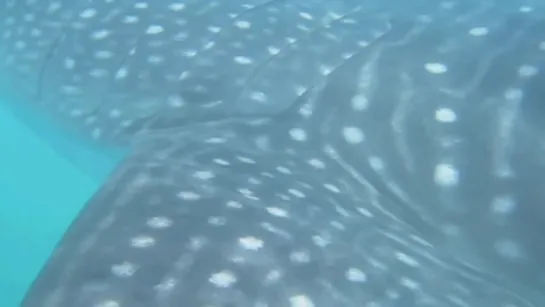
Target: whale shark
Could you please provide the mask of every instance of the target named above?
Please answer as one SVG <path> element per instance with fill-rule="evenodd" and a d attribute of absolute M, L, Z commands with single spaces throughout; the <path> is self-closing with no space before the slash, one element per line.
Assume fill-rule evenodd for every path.
<path fill-rule="evenodd" d="M 18 82 L 28 84 L 24 91 L 32 100 L 61 113 L 56 117 L 68 119 L 92 137 L 120 141 L 144 131 L 208 120 L 244 115 L 272 114 L 280 112 L 316 81 L 321 71 L 336 65 L 348 54 L 353 53 L 386 30 L 385 19 L 373 18 L 359 22 L 367 30 L 355 31 L 356 24 L 347 23 L 335 33 L 322 30 L 329 24 L 345 16 L 361 16 L 361 9 L 343 0 L 328 1 L 328 6 L 319 0 L 308 1 L 252 0 L 241 4 L 233 2 L 223 3 L 198 0 L 155 4 L 131 1 L 75 1 L 69 4 L 45 0 L 13 1 L 6 1 L 4 40 L 7 70 L 16 72 Z M 305 57 L 303 52 L 294 52 L 306 43 L 312 44 L 313 57 Z M 373 8 L 369 4 L 365 11 L 369 16 Z"/>
<path fill-rule="evenodd" d="M 33 102 L 52 111 L 52 116 L 99 142 L 129 143 L 131 152 L 74 220 L 22 302 L 22 307 L 65 307 L 234 306 L 247 307 L 368 306 L 493 306 L 516 307 L 537 306 L 542 302 L 545 250 L 541 237 L 545 222 L 543 183 L 545 127 L 539 117 L 544 114 L 545 8 L 537 2 L 447 1 L 380 2 L 343 0 L 251 0 L 244 2 L 191 0 L 179 2 L 7 0 L 4 12 L 1 50 L 8 78 Z"/>

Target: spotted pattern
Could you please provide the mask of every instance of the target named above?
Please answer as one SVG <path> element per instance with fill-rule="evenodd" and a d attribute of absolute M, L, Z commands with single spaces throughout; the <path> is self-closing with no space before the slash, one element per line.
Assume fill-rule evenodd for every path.
<path fill-rule="evenodd" d="M 361 8 L 349 0 L 337 2 L 343 13 L 315 24 L 316 30 L 282 48 L 252 52 L 253 43 L 244 45 L 245 53 L 190 52 L 189 72 L 206 75 L 208 71 L 198 60 L 229 66 L 228 90 L 214 86 L 208 97 L 230 98 L 235 104 L 256 98 L 263 102 L 274 96 L 283 107 L 265 116 L 213 118 L 220 113 L 202 113 L 197 105 L 183 116 L 196 116 L 187 130 L 174 121 L 163 121 L 160 103 L 151 103 L 156 120 L 139 139 L 133 156 L 125 161 L 73 224 L 23 302 L 23 307 L 173 306 L 327 306 L 443 306 L 538 307 L 544 285 L 545 252 L 540 235 L 544 230 L 543 190 L 545 125 L 541 122 L 545 55 L 545 8 L 539 3 L 472 1 L 415 1 L 413 6 L 402 7 L 398 2 Z M 279 0 L 249 7 L 233 5 L 241 11 L 233 17 L 220 16 L 214 2 L 189 1 L 168 6 L 173 12 L 195 9 L 196 40 L 214 37 L 226 51 L 236 35 L 278 14 Z M 317 22 L 315 11 L 322 1 L 307 1 L 314 10 L 303 10 L 305 3 L 283 1 L 283 5 L 297 5 L 295 10 L 286 10 L 285 30 L 305 22 Z M 168 23 L 151 18 L 143 29 L 144 40 L 170 32 Z M 324 44 L 327 33 L 373 35 L 364 43 L 345 39 Z M 169 104 L 184 107 L 192 93 L 171 97 L 168 90 L 147 93 L 156 98 L 167 95 Z M 135 51 L 135 67 L 150 69 L 143 54 Z M 156 3 L 127 3 L 131 10 L 150 10 Z M 330 53 L 313 52 L 313 42 L 327 47 Z M 91 33 L 95 39 L 112 34 L 99 29 Z M 79 13 L 88 19 L 99 15 L 91 10 Z M 188 75 L 186 85 L 198 80 Z M 236 79 L 247 80 L 237 89 Z"/>
<path fill-rule="evenodd" d="M 413 306 L 457 306 L 466 302 L 483 306 L 531 306 L 500 286 L 457 266 L 414 229 L 387 210 L 390 200 L 380 194 L 371 186 L 364 186 L 346 173 L 336 159 L 322 151 L 300 152 L 296 155 L 277 151 L 266 154 L 245 150 L 255 148 L 238 140 L 212 145 L 201 139 L 176 140 L 166 136 L 161 149 L 170 152 L 160 159 L 150 158 L 150 153 L 126 162 L 88 207 L 64 240 L 62 252 L 56 254 L 34 286 L 23 306 L 334 306 L 359 306 L 363 303 L 373 306 L 397 306 L 404 303 Z M 202 172 L 214 172 L 214 177 L 196 179 Z M 284 138 L 286 147 L 300 141 Z M 229 163 L 216 164 L 217 158 Z M 248 130 L 246 124 L 236 127 Z"/>
<path fill-rule="evenodd" d="M 58 109 L 57 117 L 72 119 L 73 127 L 82 129 L 93 138 L 114 141 L 124 141 L 141 132 L 183 126 L 196 121 L 215 120 L 238 115 L 277 113 L 285 109 L 348 57 L 365 47 L 388 30 L 387 16 L 375 15 L 372 7 L 355 6 L 343 0 L 330 7 L 321 0 L 299 1 L 268 0 L 230 1 L 206 1 L 194 0 L 169 3 L 165 1 L 75 1 L 68 3 L 52 2 L 48 0 L 6 0 L 5 26 L 0 34 L 0 43 L 6 46 L 4 63 L 7 71 L 18 74 L 18 91 L 23 92 L 52 109 Z"/>

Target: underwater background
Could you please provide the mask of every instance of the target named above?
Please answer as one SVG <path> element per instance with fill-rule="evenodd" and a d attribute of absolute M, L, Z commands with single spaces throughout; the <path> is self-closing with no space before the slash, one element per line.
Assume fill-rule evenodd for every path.
<path fill-rule="evenodd" d="M 0 95 L 0 174 L 0 307 L 13 307 L 18 306 L 31 282 L 36 276 L 64 232 L 88 199 L 92 196 L 113 169 L 123 153 L 112 150 L 99 149 L 66 133 L 43 117 L 29 110 L 18 108 L 14 98 Z"/>

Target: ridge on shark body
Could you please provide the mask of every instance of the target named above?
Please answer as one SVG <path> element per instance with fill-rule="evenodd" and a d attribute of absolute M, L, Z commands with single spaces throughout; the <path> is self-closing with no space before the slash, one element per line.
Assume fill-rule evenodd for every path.
<path fill-rule="evenodd" d="M 232 306 L 535 306 L 534 293 L 543 288 L 543 249 L 539 238 L 544 219 L 541 188 L 543 131 L 530 110 L 539 110 L 541 70 L 544 58 L 545 24 L 542 7 L 476 1 L 417 1 L 401 9 L 398 2 L 366 6 L 352 1 L 314 1 L 186 2 L 180 3 L 92 1 L 30 9 L 35 15 L 16 14 L 28 2 L 8 2 L 10 34 L 2 36 L 8 55 L 8 71 L 34 80 L 26 89 L 29 93 L 39 88 L 41 102 L 61 111 L 56 117 L 82 118 L 73 125 L 99 139 L 131 142 L 133 153 L 121 165 L 73 223 L 23 302 L 24 307 Z M 22 31 L 42 38 L 31 42 L 15 29 L 25 20 L 58 28 L 59 32 Z M 51 54 L 29 52 L 43 40 Z M 60 105 L 52 105 L 56 97 L 65 98 Z M 39 70 L 53 77 L 40 78 Z"/>

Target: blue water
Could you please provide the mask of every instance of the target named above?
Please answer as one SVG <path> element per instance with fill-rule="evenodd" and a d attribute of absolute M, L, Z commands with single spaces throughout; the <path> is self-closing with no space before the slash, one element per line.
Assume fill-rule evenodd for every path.
<path fill-rule="evenodd" d="M 26 290 L 45 262 L 59 239 L 85 203 L 106 179 L 108 175 L 121 158 L 124 153 L 100 150 L 56 128 L 39 115 L 12 108 L 13 104 L 0 100 L 0 307 L 17 307 Z"/>

